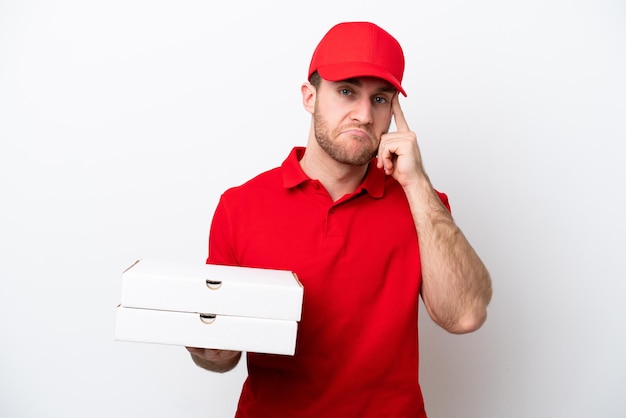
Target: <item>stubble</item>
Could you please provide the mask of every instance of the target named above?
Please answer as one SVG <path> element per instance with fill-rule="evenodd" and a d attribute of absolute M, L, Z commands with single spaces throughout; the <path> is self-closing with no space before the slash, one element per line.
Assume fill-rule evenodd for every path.
<path fill-rule="evenodd" d="M 329 156 L 338 162 L 354 166 L 362 166 L 367 164 L 377 155 L 377 149 L 373 147 L 370 139 L 366 139 L 354 137 L 343 141 L 338 139 L 340 130 L 332 131 L 328 128 L 328 125 L 316 108 L 313 116 L 314 122 L 314 133 L 318 144 Z M 369 131 L 368 135 L 373 135 Z"/>

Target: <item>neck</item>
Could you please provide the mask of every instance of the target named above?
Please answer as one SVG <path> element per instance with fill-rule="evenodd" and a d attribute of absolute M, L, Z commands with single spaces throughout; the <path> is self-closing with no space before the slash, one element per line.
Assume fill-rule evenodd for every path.
<path fill-rule="evenodd" d="M 305 153 L 300 162 L 302 169 L 310 178 L 318 180 L 325 188 L 331 197 L 333 201 L 338 201 L 343 196 L 354 192 L 362 182 L 367 172 L 368 165 L 360 166 L 354 166 L 338 162 L 332 158 L 322 149 L 319 146 L 315 140 L 309 140 Z"/>

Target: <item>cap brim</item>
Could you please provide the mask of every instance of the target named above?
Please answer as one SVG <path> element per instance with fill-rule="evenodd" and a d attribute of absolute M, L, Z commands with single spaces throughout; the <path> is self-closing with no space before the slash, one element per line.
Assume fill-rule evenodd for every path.
<path fill-rule="evenodd" d="M 339 81 L 359 77 L 373 77 L 380 78 L 390 83 L 401 93 L 406 97 L 407 95 L 400 83 L 390 72 L 378 66 L 376 66 L 370 63 L 343 63 L 341 64 L 335 64 L 320 66 L 316 69 L 322 78 L 329 81 Z"/>

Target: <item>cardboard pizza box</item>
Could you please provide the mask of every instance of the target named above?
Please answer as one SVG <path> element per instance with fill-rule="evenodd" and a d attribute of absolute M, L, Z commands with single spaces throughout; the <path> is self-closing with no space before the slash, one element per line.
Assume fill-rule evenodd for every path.
<path fill-rule="evenodd" d="M 123 272 L 122 279 L 121 306 L 126 307 L 185 312 L 208 313 L 222 315 L 300 321 L 304 290 L 295 273 L 290 271 L 207 264 L 202 263 L 190 264 L 168 261 L 143 259 L 137 261 Z"/>

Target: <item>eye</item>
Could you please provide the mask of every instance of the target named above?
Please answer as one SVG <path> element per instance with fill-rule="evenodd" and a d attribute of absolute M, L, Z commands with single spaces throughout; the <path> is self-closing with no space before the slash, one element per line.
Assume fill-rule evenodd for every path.
<path fill-rule="evenodd" d="M 376 96 L 373 101 L 378 104 L 385 104 L 389 101 L 384 97 L 380 96 Z"/>
<path fill-rule="evenodd" d="M 343 88 L 339 90 L 339 92 L 341 95 L 348 96 L 352 94 L 352 91 L 346 88 Z"/>

